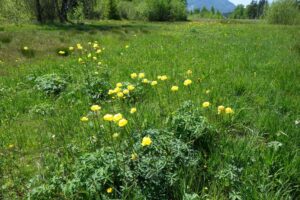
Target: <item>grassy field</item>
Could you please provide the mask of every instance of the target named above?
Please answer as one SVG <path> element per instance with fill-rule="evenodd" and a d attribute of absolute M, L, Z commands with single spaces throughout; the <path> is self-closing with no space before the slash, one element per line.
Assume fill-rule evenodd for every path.
<path fill-rule="evenodd" d="M 170 23 L 106 22 L 90 22 L 85 25 L 23 25 L 19 26 L 7 25 L 0 26 L 0 199 L 113 199 L 300 199 L 300 159 L 299 154 L 300 126 L 300 26 L 278 26 L 259 23 L 228 23 L 220 21 Z M 111 122 L 111 115 L 122 113 L 124 120 Z M 192 80 L 190 85 L 184 85 L 184 80 Z M 131 91 L 125 90 L 129 84 L 134 87 Z M 92 105 L 102 106 L 98 112 L 97 107 Z M 167 79 L 159 77 L 166 75 Z"/>

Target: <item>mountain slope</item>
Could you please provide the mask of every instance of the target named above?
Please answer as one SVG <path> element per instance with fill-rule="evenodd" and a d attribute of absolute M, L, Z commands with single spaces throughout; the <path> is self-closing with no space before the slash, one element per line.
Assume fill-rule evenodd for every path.
<path fill-rule="evenodd" d="M 188 10 L 193 10 L 197 8 L 203 8 L 204 6 L 208 9 L 212 9 L 210 8 L 213 7 L 217 10 L 218 10 L 223 13 L 226 13 L 231 12 L 235 9 L 235 5 L 231 2 L 228 0 L 187 0 L 187 4 Z"/>

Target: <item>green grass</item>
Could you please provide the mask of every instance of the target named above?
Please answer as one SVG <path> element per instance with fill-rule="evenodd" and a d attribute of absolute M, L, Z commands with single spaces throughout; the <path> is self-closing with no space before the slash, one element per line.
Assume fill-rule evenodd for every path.
<path fill-rule="evenodd" d="M 210 144 L 211 152 L 201 151 L 202 163 L 193 168 L 186 168 L 182 166 L 180 179 L 173 191 L 169 191 L 174 199 L 182 199 L 184 193 L 198 194 L 200 199 L 296 199 L 300 197 L 299 147 L 300 93 L 300 81 L 299 26 L 279 26 L 256 23 L 243 24 L 223 23 L 218 21 L 170 23 L 109 22 L 90 22 L 86 25 L 75 26 L 61 25 L 43 25 L 5 26 L 1 34 L 11 41 L 0 43 L 0 183 L 0 199 L 24 199 L 31 189 L 30 184 L 36 178 L 38 183 L 47 183 L 49 179 L 62 164 L 73 166 L 77 158 L 88 152 L 93 152 L 102 147 L 114 145 L 109 140 L 111 132 L 106 122 L 100 120 L 96 122 L 104 125 L 104 130 L 80 122 L 80 118 L 88 114 L 90 106 L 97 103 L 102 106 L 101 114 L 121 112 L 129 121 L 127 131 L 131 132 L 149 129 L 162 129 L 171 130 L 170 121 L 176 110 L 187 100 L 192 100 L 199 109 L 200 114 L 206 117 L 209 123 L 217 132 L 213 137 L 214 144 Z M 102 101 L 92 102 L 88 95 L 87 85 L 92 85 L 87 80 L 98 77 L 105 79 L 113 86 L 119 82 L 136 82 L 129 77 L 132 72 L 144 72 L 148 80 L 155 80 L 158 75 L 168 75 L 168 81 L 159 81 L 157 87 L 143 86 L 144 94 L 136 102 L 132 103 Z M 84 47 L 96 40 L 105 49 L 98 57 L 97 61 L 89 61 L 85 64 L 78 64 L 78 57 L 87 58 L 76 51 L 68 56 L 59 56 L 56 51 L 81 43 Z M 33 78 L 53 73 L 57 74 L 68 83 L 66 87 L 59 95 L 47 95 L 36 87 Z M 228 106 L 234 109 L 234 115 L 217 116 L 218 105 Z M 25 45 L 35 52 L 33 57 L 26 57 L 21 52 Z M 186 78 L 190 78 L 193 82 L 189 89 L 182 84 Z M 170 91 L 171 85 L 179 85 L 179 91 L 175 94 Z M 204 101 L 209 101 L 211 105 L 209 109 L 201 108 Z M 131 107 L 136 107 L 138 111 L 135 115 L 128 114 Z M 124 130 L 113 125 L 113 130 L 124 134 Z M 101 144 L 90 142 L 93 137 L 98 137 Z M 99 137 L 97 131 L 104 131 L 107 136 Z M 190 68 L 192 75 L 185 75 Z M 127 136 L 122 138 L 129 141 L 131 137 Z M 113 193 L 114 197 L 120 197 L 117 193 Z M 101 65 L 96 64 L 101 61 Z"/>

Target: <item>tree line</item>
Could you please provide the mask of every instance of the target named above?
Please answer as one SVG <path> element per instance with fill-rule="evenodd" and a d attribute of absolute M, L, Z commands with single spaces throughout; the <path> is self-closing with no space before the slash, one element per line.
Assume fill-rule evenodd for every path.
<path fill-rule="evenodd" d="M 164 21 L 185 20 L 187 19 L 186 4 L 186 0 L 0 0 L 0 18 L 12 19 L 11 16 L 15 14 L 14 18 L 18 19 L 18 15 L 24 17 L 36 20 L 41 23 L 59 21 L 63 23 L 68 22 L 72 22 L 73 20 L 92 19 L 134 19 L 156 21 Z"/>

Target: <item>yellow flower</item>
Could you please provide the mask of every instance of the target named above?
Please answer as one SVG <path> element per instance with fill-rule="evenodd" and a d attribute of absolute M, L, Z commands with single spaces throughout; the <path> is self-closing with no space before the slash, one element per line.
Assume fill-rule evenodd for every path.
<path fill-rule="evenodd" d="M 152 81 L 151 84 L 151 86 L 153 86 L 157 85 L 157 81 Z"/>
<path fill-rule="evenodd" d="M 133 73 L 130 75 L 132 79 L 138 78 L 136 77 L 138 76 L 137 73 Z"/>
<path fill-rule="evenodd" d="M 150 137 L 148 136 L 147 136 L 142 139 L 142 143 L 141 143 L 143 147 L 146 146 L 147 146 L 151 145 L 152 141 Z"/>
<path fill-rule="evenodd" d="M 225 113 L 228 114 L 234 114 L 234 112 L 232 108 L 228 107 L 225 109 Z"/>
<path fill-rule="evenodd" d="M 119 133 L 115 133 L 111 136 L 115 139 L 119 137 Z"/>
<path fill-rule="evenodd" d="M 139 73 L 138 76 L 140 79 L 145 77 L 145 74 L 143 73 Z"/>
<path fill-rule="evenodd" d="M 131 156 L 131 160 L 135 161 L 136 160 L 138 159 L 138 155 L 136 153 L 132 153 Z"/>
<path fill-rule="evenodd" d="M 115 91 L 110 89 L 108 92 L 109 95 L 111 95 L 115 93 Z"/>
<path fill-rule="evenodd" d="M 128 89 L 124 89 L 123 92 L 123 94 L 129 94 L 129 90 Z"/>
<path fill-rule="evenodd" d="M 122 114 L 118 113 L 119 114 L 115 114 L 113 117 L 113 121 L 116 122 L 120 121 L 123 117 Z"/>
<path fill-rule="evenodd" d="M 97 56 L 96 58 L 94 55 L 93 60 L 97 60 Z"/>
<path fill-rule="evenodd" d="M 192 70 L 189 69 L 186 73 L 189 75 L 192 74 Z"/>
<path fill-rule="evenodd" d="M 100 61 L 99 60 L 98 65 L 101 65 L 103 63 Z"/>
<path fill-rule="evenodd" d="M 129 45 L 126 45 L 125 47 L 126 49 L 129 48 Z"/>
<path fill-rule="evenodd" d="M 25 51 L 29 49 L 26 45 L 25 47 L 22 48 L 25 50 Z"/>
<path fill-rule="evenodd" d="M 121 88 L 117 87 L 114 89 L 115 94 L 116 93 L 117 93 L 121 91 Z"/>
<path fill-rule="evenodd" d="M 210 102 L 204 102 L 202 105 L 203 108 L 206 108 L 210 106 Z"/>
<path fill-rule="evenodd" d="M 144 79 L 143 78 L 142 83 L 149 83 L 149 80 L 148 79 Z"/>
<path fill-rule="evenodd" d="M 64 55 L 65 53 L 65 51 L 62 51 L 62 50 L 58 52 L 60 55 Z"/>
<path fill-rule="evenodd" d="M 161 76 L 161 79 L 160 80 L 164 81 L 168 79 L 169 78 L 165 75 Z"/>
<path fill-rule="evenodd" d="M 192 81 L 189 79 L 188 79 L 184 81 L 184 85 L 186 86 L 190 86 L 188 85 L 192 84 Z"/>
<path fill-rule="evenodd" d="M 131 107 L 130 113 L 132 114 L 136 112 L 137 110 L 134 106 L 132 109 Z"/>
<path fill-rule="evenodd" d="M 210 90 L 206 90 L 205 93 L 208 94 L 210 93 Z"/>
<path fill-rule="evenodd" d="M 98 54 L 102 52 L 102 51 L 103 50 L 99 49 L 95 52 Z"/>
<path fill-rule="evenodd" d="M 12 148 L 14 148 L 14 144 L 10 144 L 8 147 L 11 149 Z"/>
<path fill-rule="evenodd" d="M 81 117 L 80 121 L 85 122 L 87 122 L 89 120 L 88 117 L 84 117 L 86 116 L 82 117 Z"/>
<path fill-rule="evenodd" d="M 161 77 L 160 75 L 156 77 L 158 78 L 156 79 L 161 80 L 162 75 Z"/>
<path fill-rule="evenodd" d="M 118 83 L 117 82 L 116 87 L 122 87 L 123 86 L 122 83 Z"/>
<path fill-rule="evenodd" d="M 93 43 L 93 48 L 98 48 L 99 46 L 96 42 L 94 45 Z"/>
<path fill-rule="evenodd" d="M 91 110 L 95 112 L 100 110 L 102 108 L 98 105 L 92 105 L 91 108 Z"/>
<path fill-rule="evenodd" d="M 78 62 L 81 63 L 83 62 L 83 59 L 82 58 L 78 58 Z"/>
<path fill-rule="evenodd" d="M 104 115 L 103 119 L 106 121 L 113 121 L 114 117 L 112 114 L 107 114 L 105 115 Z"/>
<path fill-rule="evenodd" d="M 124 96 L 123 92 L 118 92 L 117 95 L 120 99 L 121 98 Z"/>
<path fill-rule="evenodd" d="M 89 58 L 93 57 L 92 56 L 92 54 L 90 53 L 86 56 Z"/>
<path fill-rule="evenodd" d="M 76 46 L 77 46 L 77 49 L 82 50 L 83 49 L 82 45 L 78 43 Z"/>
<path fill-rule="evenodd" d="M 106 193 L 112 193 L 113 191 L 114 190 L 110 187 L 109 188 L 108 187 L 106 191 L 108 192 Z"/>
<path fill-rule="evenodd" d="M 124 119 L 122 119 L 118 122 L 118 126 L 121 127 L 123 127 L 127 125 L 128 121 L 127 120 L 123 118 Z"/>
<path fill-rule="evenodd" d="M 225 107 L 223 105 L 219 105 L 221 106 L 218 106 L 218 114 L 220 114 L 225 111 Z"/>
<path fill-rule="evenodd" d="M 177 92 L 179 90 L 178 86 L 172 86 L 171 89 L 172 92 Z"/>
<path fill-rule="evenodd" d="M 75 50 L 74 49 L 74 47 L 70 46 L 69 49 L 71 51 Z"/>
<path fill-rule="evenodd" d="M 135 89 L 136 88 L 132 85 L 128 85 L 127 88 L 130 92 L 131 91 Z"/>

